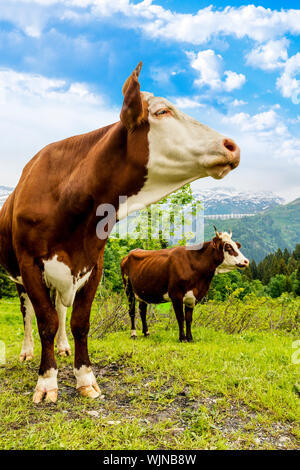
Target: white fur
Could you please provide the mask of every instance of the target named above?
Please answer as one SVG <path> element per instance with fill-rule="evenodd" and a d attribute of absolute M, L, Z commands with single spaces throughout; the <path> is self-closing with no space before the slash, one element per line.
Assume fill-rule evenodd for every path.
<path fill-rule="evenodd" d="M 171 301 L 171 300 L 168 293 L 167 293 L 163 295 L 163 299 L 166 301 Z"/>
<path fill-rule="evenodd" d="M 51 260 L 44 260 L 44 279 L 47 287 L 56 289 L 59 293 L 62 304 L 66 307 L 72 306 L 73 304 L 76 293 L 88 280 L 91 273 L 91 271 L 87 272 L 86 267 L 84 271 L 75 277 L 72 275 L 70 267 L 61 261 L 58 261 L 56 254 Z"/>
<path fill-rule="evenodd" d="M 183 298 L 183 302 L 187 307 L 191 307 L 192 309 L 195 305 L 196 301 L 196 299 L 192 290 L 188 291 L 187 291 Z"/>
<path fill-rule="evenodd" d="M 131 336 L 137 336 L 136 329 L 131 329 Z"/>
<path fill-rule="evenodd" d="M 50 370 L 46 371 L 44 375 L 38 377 L 38 381 L 36 386 L 36 390 L 46 392 L 53 390 L 58 388 L 57 383 L 57 369 L 51 368 Z"/>
<path fill-rule="evenodd" d="M 18 276 L 15 278 L 11 276 L 8 276 L 12 281 L 18 284 L 23 285 L 23 281 L 21 276 Z"/>
<path fill-rule="evenodd" d="M 131 213 L 144 208 L 183 186 L 183 185 L 201 177 L 212 176 L 219 179 L 223 177 L 230 171 L 230 167 L 224 165 L 228 160 L 228 153 L 223 145 L 224 136 L 202 124 L 180 111 L 173 105 L 165 99 L 156 97 L 149 93 L 143 93 L 143 98 L 149 103 L 149 118 L 150 129 L 148 133 L 149 149 L 149 159 L 147 167 L 148 172 L 146 183 L 138 194 L 130 197 L 126 202 L 120 205 L 117 218 L 122 219 Z M 162 119 L 155 117 L 154 113 L 160 109 L 168 107 L 174 115 Z M 213 169 L 217 164 L 224 166 Z"/>
<path fill-rule="evenodd" d="M 24 337 L 20 357 L 26 358 L 27 357 L 33 356 L 34 352 L 34 344 L 32 332 L 32 321 L 34 314 L 34 310 L 31 301 L 26 293 L 22 293 L 21 296 L 24 302 L 23 306 L 25 310 L 24 323 Z"/>
<path fill-rule="evenodd" d="M 69 351 L 71 350 L 66 333 L 65 323 L 66 319 L 67 307 L 64 306 L 61 301 L 60 297 L 58 293 L 56 293 L 56 310 L 58 315 L 59 321 L 59 325 L 57 333 L 56 340 L 57 348 L 59 352 L 65 351 Z"/>
<path fill-rule="evenodd" d="M 76 378 L 77 382 L 76 388 L 78 389 L 79 388 L 85 386 L 91 386 L 95 384 L 96 383 L 96 379 L 94 375 L 91 367 L 88 367 L 84 365 L 83 365 L 78 369 L 74 368 L 74 374 Z"/>
<path fill-rule="evenodd" d="M 230 234 L 226 232 L 221 232 L 219 235 L 223 242 L 231 245 L 234 250 L 238 253 L 238 256 L 233 256 L 226 252 L 224 247 L 224 260 L 221 265 L 216 268 L 215 274 L 225 273 L 236 269 L 238 264 L 247 266 L 245 265 L 249 263 L 249 261 L 241 252 L 234 241 L 232 239 Z"/>

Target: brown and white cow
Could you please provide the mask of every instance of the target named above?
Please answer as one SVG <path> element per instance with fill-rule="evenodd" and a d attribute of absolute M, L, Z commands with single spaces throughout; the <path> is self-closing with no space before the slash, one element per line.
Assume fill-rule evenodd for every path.
<path fill-rule="evenodd" d="M 35 155 L 25 167 L 17 186 L 4 205 L 0 213 L 0 262 L 17 284 L 25 326 L 25 335 L 20 360 L 29 359 L 33 356 L 33 344 L 31 332 L 32 315 L 35 311 L 42 348 L 39 376 L 33 399 L 37 404 L 44 398 L 55 403 L 57 397 L 57 368 L 54 352 L 54 340 L 57 335 L 57 347 L 61 354 L 71 353 L 64 329 L 66 307 L 73 306 L 71 328 L 75 342 L 75 356 L 74 369 L 79 393 L 84 396 L 97 397 L 100 391 L 91 368 L 87 344 L 90 310 L 102 273 L 103 255 L 106 240 L 97 236 L 96 227 L 99 222 L 99 206 L 108 205 L 116 210 L 120 219 L 140 207 L 151 204 L 187 183 L 199 178 L 209 176 L 219 179 L 238 166 L 240 158 L 239 148 L 234 142 L 183 113 L 165 99 L 141 92 L 138 78 L 141 67 L 141 62 L 123 85 L 124 100 L 120 115 L 120 121 L 86 134 L 76 136 L 48 145 Z M 123 196 L 122 205 L 118 200 Z"/>
<path fill-rule="evenodd" d="M 236 268 L 244 268 L 248 266 L 249 262 L 240 251 L 241 244 L 232 240 L 232 234 L 217 232 L 212 241 L 206 242 L 197 249 L 189 247 L 180 247 L 158 250 L 148 250 L 136 249 L 130 252 L 121 262 L 122 277 L 129 303 L 129 312 L 131 319 L 131 338 L 136 339 L 135 310 L 135 300 L 139 300 L 139 309 L 142 322 L 143 332 L 145 336 L 149 335 L 146 319 L 147 304 L 158 304 L 171 301 L 175 312 L 179 327 L 179 341 L 192 341 L 191 325 L 194 306 L 205 296 L 215 274 L 228 272 Z M 184 331 L 184 319 L 186 323 L 186 335 Z M 182 307 L 185 306 L 185 315 Z"/>

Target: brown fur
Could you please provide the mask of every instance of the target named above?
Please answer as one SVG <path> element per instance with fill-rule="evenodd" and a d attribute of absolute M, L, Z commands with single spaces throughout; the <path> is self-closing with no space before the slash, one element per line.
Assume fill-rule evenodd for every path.
<path fill-rule="evenodd" d="M 225 244 L 216 236 L 212 241 L 204 243 L 200 249 L 192 250 L 182 247 L 150 251 L 138 249 L 131 252 L 122 260 L 121 265 L 122 276 L 130 306 L 129 311 L 131 317 L 135 316 L 134 300 L 136 295 L 140 300 L 140 304 L 149 303 L 157 304 L 165 301 L 163 296 L 168 293 L 173 305 L 179 326 L 179 341 L 192 340 L 191 327 L 193 308 L 185 307 L 187 334 L 184 333 L 183 299 L 186 292 L 192 291 L 198 303 L 205 296 L 208 290 L 216 269 L 224 260 L 223 248 Z M 145 319 L 143 325 L 143 332 L 148 331 Z M 145 306 L 139 308 L 145 311 Z M 135 324 L 132 320 L 132 330 Z"/>

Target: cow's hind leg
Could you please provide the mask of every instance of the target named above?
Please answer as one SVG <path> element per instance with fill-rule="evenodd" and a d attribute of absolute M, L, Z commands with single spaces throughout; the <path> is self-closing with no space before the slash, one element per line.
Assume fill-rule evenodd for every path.
<path fill-rule="evenodd" d="M 71 350 L 66 333 L 66 319 L 67 307 L 64 306 L 61 301 L 60 296 L 57 292 L 56 294 L 55 304 L 58 317 L 59 321 L 59 325 L 57 334 L 56 339 L 56 343 L 57 351 L 60 356 L 67 356 L 71 355 Z"/>
<path fill-rule="evenodd" d="M 44 397 L 47 402 L 56 402 L 58 393 L 57 378 L 57 367 L 54 355 L 54 341 L 58 326 L 58 315 L 52 303 L 49 292 L 43 280 L 40 268 L 31 260 L 26 259 L 24 262 L 24 268 L 20 265 L 24 287 L 32 303 L 36 315 L 39 333 L 41 341 L 42 350 L 38 381 L 35 390 L 33 398 L 34 403 L 40 403 Z"/>
<path fill-rule="evenodd" d="M 142 325 L 143 333 L 145 336 L 149 336 L 149 333 L 146 319 L 147 309 L 147 305 L 145 302 L 141 301 L 139 303 L 139 310 L 142 322 Z"/>
<path fill-rule="evenodd" d="M 127 280 L 126 289 L 126 294 L 128 299 L 129 307 L 129 313 L 131 321 L 131 339 L 136 339 L 137 337 L 136 331 L 135 310 L 135 297 L 134 293 L 130 279 Z"/>
<path fill-rule="evenodd" d="M 88 281 L 85 285 L 76 295 L 71 318 L 71 328 L 75 343 L 74 374 L 76 378 L 77 382 L 76 388 L 81 396 L 92 398 L 98 397 L 101 393 L 95 377 L 92 370 L 88 352 L 88 346 L 87 341 L 90 323 L 89 325 L 90 312 L 92 304 L 101 275 L 102 269 L 102 264 L 94 268 Z"/>
<path fill-rule="evenodd" d="M 19 284 L 16 284 L 17 289 L 20 300 L 21 307 L 21 311 L 23 316 L 24 330 L 24 337 L 21 350 L 20 357 L 20 362 L 32 360 L 34 353 L 34 343 L 32 333 L 32 322 L 34 314 L 34 310 L 31 302 L 23 286 Z"/>
<path fill-rule="evenodd" d="M 193 340 L 192 334 L 191 332 L 191 328 L 193 312 L 193 308 L 191 307 L 185 306 L 185 313 L 186 331 L 186 338 L 188 342 L 192 342 Z"/>

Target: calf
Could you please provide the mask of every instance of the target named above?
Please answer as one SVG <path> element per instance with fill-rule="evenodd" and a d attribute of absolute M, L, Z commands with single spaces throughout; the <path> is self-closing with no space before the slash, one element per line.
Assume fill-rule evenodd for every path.
<path fill-rule="evenodd" d="M 241 244 L 233 241 L 231 233 L 216 232 L 216 236 L 210 241 L 205 243 L 198 249 L 189 249 L 185 247 L 178 247 L 167 249 L 149 251 L 140 249 L 133 250 L 122 260 L 121 265 L 122 277 L 129 303 L 129 312 L 131 319 L 131 337 L 136 339 L 135 312 L 135 299 L 139 300 L 139 306 L 144 336 L 149 335 L 146 319 L 147 304 L 156 304 L 171 301 L 175 312 L 179 327 L 179 341 L 192 341 L 191 325 L 194 306 L 206 295 L 213 277 L 217 273 L 228 272 L 236 268 L 244 268 L 248 266 L 249 262 L 240 251 Z M 186 336 L 184 332 L 184 318 L 186 323 Z M 183 310 L 183 305 L 185 305 L 185 316 Z"/>

